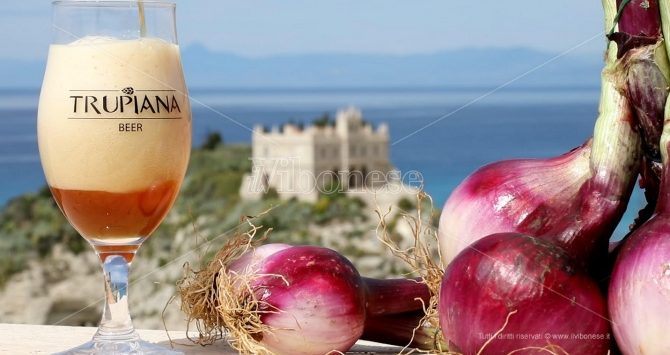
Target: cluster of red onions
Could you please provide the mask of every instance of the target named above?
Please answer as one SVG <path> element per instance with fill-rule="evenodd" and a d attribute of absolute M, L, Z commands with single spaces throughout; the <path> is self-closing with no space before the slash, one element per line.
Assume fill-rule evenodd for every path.
<path fill-rule="evenodd" d="M 502 354 L 521 351 L 526 353 L 606 354 L 618 347 L 624 354 L 670 354 L 670 338 L 665 335 L 670 314 L 670 168 L 667 158 L 670 152 L 670 104 L 666 105 L 670 75 L 663 35 L 670 36 L 670 5 L 667 1 L 637 0 L 603 0 L 609 42 L 602 77 L 599 117 L 595 126 L 593 138 L 580 147 L 558 157 L 544 160 L 514 160 L 495 163 L 481 168 L 457 187 L 444 206 L 439 225 L 440 250 L 446 267 L 439 297 L 439 316 L 443 334 L 454 350 L 467 354 Z M 638 172 L 650 206 L 642 211 L 632 233 L 616 248 L 608 248 L 608 241 L 625 210 Z M 616 257 L 612 271 L 607 262 Z M 604 280 L 610 288 L 598 286 Z"/>

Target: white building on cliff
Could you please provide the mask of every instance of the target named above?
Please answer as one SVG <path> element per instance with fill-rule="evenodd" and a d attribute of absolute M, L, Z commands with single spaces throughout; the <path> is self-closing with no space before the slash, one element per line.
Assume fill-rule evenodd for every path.
<path fill-rule="evenodd" d="M 275 189 L 281 198 L 295 197 L 307 201 L 316 201 L 320 193 L 339 189 L 348 193 L 365 190 L 372 191 L 388 184 L 393 169 L 389 159 L 389 133 L 388 126 L 382 123 L 375 129 L 363 120 L 360 110 L 352 107 L 337 112 L 334 122 L 325 122 L 321 125 L 312 125 L 304 127 L 293 124 L 284 124 L 282 128 L 274 127 L 269 131 L 265 131 L 261 126 L 254 127 L 252 138 L 252 151 L 253 165 L 252 172 L 244 178 L 240 193 L 244 199 L 258 199 L 271 188 Z"/>

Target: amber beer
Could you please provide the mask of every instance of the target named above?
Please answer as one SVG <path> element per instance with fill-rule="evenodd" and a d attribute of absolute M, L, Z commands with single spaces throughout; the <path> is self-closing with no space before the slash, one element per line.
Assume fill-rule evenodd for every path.
<path fill-rule="evenodd" d="M 38 126 L 40 154 L 48 184 L 59 207 L 74 227 L 100 251 L 110 246 L 127 246 L 138 245 L 154 231 L 166 215 L 174 202 L 184 176 L 191 145 L 190 134 L 191 116 L 177 46 L 154 38 L 123 40 L 98 37 L 87 37 L 73 43 L 51 45 L 39 107 Z"/>
<path fill-rule="evenodd" d="M 148 188 L 144 190 L 121 193 L 101 191 L 68 190 L 51 187 L 52 194 L 57 203 L 70 222 L 83 234 L 100 240 L 132 236 L 147 237 L 156 229 L 169 210 L 177 194 L 179 184 L 175 181 L 167 181 Z"/>

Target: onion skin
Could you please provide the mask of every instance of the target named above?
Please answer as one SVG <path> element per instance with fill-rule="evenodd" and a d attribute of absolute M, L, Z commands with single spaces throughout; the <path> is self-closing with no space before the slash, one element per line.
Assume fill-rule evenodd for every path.
<path fill-rule="evenodd" d="M 662 61 L 667 65 L 667 59 L 664 49 L 654 45 L 630 50 L 624 60 L 627 80 L 625 90 L 627 96 L 633 105 L 641 132 L 643 150 L 650 161 L 660 162 L 661 157 L 659 145 L 663 127 L 664 108 L 668 93 L 668 82 L 664 74 L 663 66 L 656 63 Z M 657 56 L 657 48 L 660 49 Z"/>
<path fill-rule="evenodd" d="M 425 284 L 413 279 L 392 279 L 380 280 L 361 277 L 350 261 L 334 250 L 312 246 L 293 246 L 285 244 L 265 244 L 239 257 L 226 268 L 228 272 L 250 276 L 249 287 L 262 303 L 258 311 L 261 315 L 261 322 L 270 329 L 254 336 L 262 345 L 275 354 L 285 354 L 314 355 L 347 351 L 359 338 L 368 336 L 392 344 L 403 346 L 408 344 L 414 328 L 418 326 L 422 317 L 409 317 L 405 315 L 423 311 L 423 306 L 430 301 L 431 293 Z M 388 319 L 398 323 L 396 327 L 380 328 L 380 319 Z M 433 344 L 424 338 L 421 343 L 417 341 L 412 345 L 428 347 Z"/>
<path fill-rule="evenodd" d="M 430 301 L 431 295 L 430 290 L 422 283 L 420 279 L 381 279 L 363 278 L 366 288 L 366 312 L 367 316 L 391 315 L 414 311 L 420 309 Z"/>
<path fill-rule="evenodd" d="M 523 159 L 497 162 L 483 167 L 468 177 L 453 191 L 445 205 L 440 218 L 438 234 L 443 261 L 446 266 L 460 252 L 472 242 L 493 233 L 506 232 L 516 232 L 534 235 L 547 232 L 562 218 L 574 200 L 587 176 L 584 172 L 589 170 L 590 141 L 584 145 L 556 158 L 544 160 L 538 159 Z"/>
<path fill-rule="evenodd" d="M 655 216 L 629 237 L 620 251 L 611 278 L 608 297 L 614 334 L 620 348 L 624 354 L 670 354 L 670 339 L 667 334 L 670 315 L 670 222 L 667 214 Z"/>
<path fill-rule="evenodd" d="M 446 269 L 441 288 L 438 305 L 443 334 L 454 346 L 456 350 L 466 354 L 478 354 L 484 346 L 483 354 L 504 354 L 527 347 L 541 348 L 553 344 L 570 354 L 607 354 L 610 341 L 606 302 L 597 285 L 588 275 L 575 267 L 572 259 L 560 248 L 544 240 L 513 233 L 501 233 L 488 236 L 478 241 L 458 255 Z M 503 338 L 496 338 L 484 347 L 488 339 L 502 328 L 509 315 L 509 321 L 502 331 Z M 579 335 L 593 335 L 596 339 L 580 339 Z M 538 350 L 531 353 L 547 353 Z M 567 339 L 560 338 L 567 334 Z"/>
<path fill-rule="evenodd" d="M 280 251 L 291 248 L 292 246 L 288 244 L 276 243 L 262 245 L 249 252 L 245 253 L 230 263 L 227 267 L 228 270 L 241 274 L 248 274 L 262 265 L 263 261 L 272 255 Z"/>
<path fill-rule="evenodd" d="M 511 232 L 532 235 L 550 240 L 563 248 L 579 263 L 595 269 L 601 260 L 607 257 L 608 239 L 623 215 L 633 189 L 639 166 L 640 146 L 632 108 L 627 99 L 617 90 L 611 70 L 613 65 L 614 48 L 610 48 L 610 61 L 603 73 L 600 114 L 595 127 L 593 140 L 559 157 L 541 160 L 513 160 L 497 162 L 484 167 L 469 176 L 454 191 L 445 204 L 440 219 L 438 233 L 443 264 L 448 265 L 456 255 L 473 242 L 493 233 Z"/>
<path fill-rule="evenodd" d="M 363 333 L 365 318 L 365 287 L 357 271 L 349 261 L 333 250 L 311 246 L 281 247 L 274 248 L 271 253 L 264 253 L 271 245 L 256 249 L 265 257 L 254 273 L 267 275 L 253 280 L 251 287 L 257 291 L 257 296 L 269 306 L 258 311 L 269 311 L 261 317 L 262 322 L 271 328 L 271 332 L 263 332 L 260 341 L 266 348 L 276 354 L 290 354 L 301 355 L 324 354 L 333 351 L 345 352 L 356 342 Z"/>

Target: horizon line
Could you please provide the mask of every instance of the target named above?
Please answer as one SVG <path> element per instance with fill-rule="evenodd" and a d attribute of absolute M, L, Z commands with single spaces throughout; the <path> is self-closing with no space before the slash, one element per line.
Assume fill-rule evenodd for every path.
<path fill-rule="evenodd" d="M 476 91 L 487 90 L 495 87 L 495 85 L 396 85 L 392 86 L 384 85 L 336 85 L 330 86 L 326 85 L 320 86 L 304 85 L 290 86 L 292 85 L 240 86 L 194 85 L 188 85 L 189 90 L 205 91 L 238 92 L 275 92 L 280 91 L 295 92 L 312 91 L 327 92 L 344 91 L 361 92 L 365 91 L 386 92 L 421 91 Z M 513 91 L 519 91 L 531 89 L 536 90 L 558 91 L 569 90 L 583 90 L 600 89 L 600 85 L 592 84 L 559 84 L 551 85 L 539 84 L 535 85 L 531 84 L 527 84 L 507 87 L 506 90 Z M 21 85 L 9 86 L 4 86 L 0 83 L 0 94 L 11 92 L 32 92 L 41 90 L 41 86 L 25 86 Z"/>
<path fill-rule="evenodd" d="M 321 56 L 331 55 L 370 56 L 406 57 L 417 56 L 426 56 L 442 54 L 452 52 L 499 50 L 522 50 L 531 51 L 539 54 L 548 55 L 559 53 L 561 50 L 551 50 L 522 45 L 496 46 L 468 46 L 452 48 L 446 48 L 423 51 L 407 52 L 393 52 L 383 51 L 373 52 L 340 50 L 328 51 L 298 52 L 281 52 L 257 54 L 244 53 L 223 49 L 212 48 L 201 42 L 194 42 L 184 45 L 180 45 L 182 55 L 188 50 L 204 48 L 210 54 L 220 54 L 231 55 L 247 59 L 255 60 L 260 59 L 268 59 L 280 57 Z M 46 61 L 46 56 L 37 58 L 4 57 L 0 56 L 0 60 L 16 61 L 21 62 L 42 62 Z M 598 50 L 596 51 L 588 51 L 576 53 L 570 57 L 580 57 L 602 52 Z"/>

